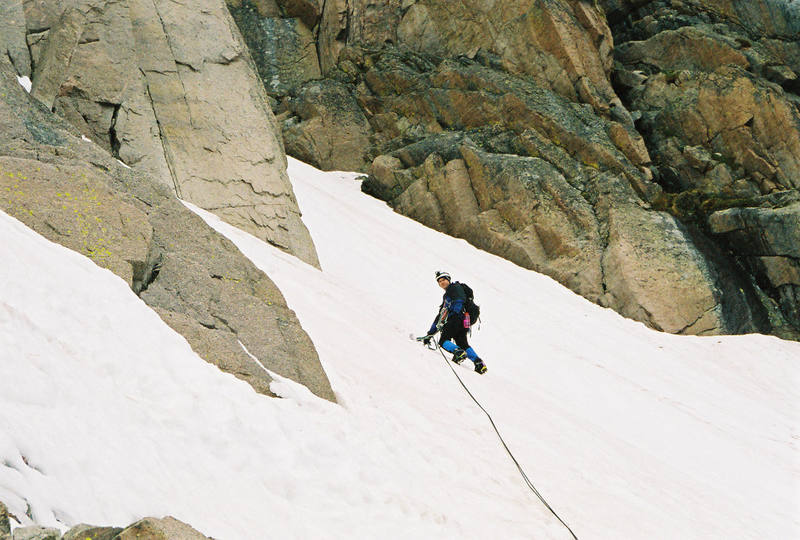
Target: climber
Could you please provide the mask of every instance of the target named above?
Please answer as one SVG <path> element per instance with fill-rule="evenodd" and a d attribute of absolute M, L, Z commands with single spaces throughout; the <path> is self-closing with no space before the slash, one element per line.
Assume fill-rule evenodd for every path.
<path fill-rule="evenodd" d="M 471 289 L 457 282 L 453 282 L 449 273 L 438 270 L 435 274 L 438 285 L 445 290 L 440 310 L 427 334 L 421 341 L 427 345 L 435 334 L 441 330 L 439 345 L 445 350 L 453 354 L 452 361 L 460 364 L 465 358 L 469 358 L 474 364 L 475 371 L 481 374 L 486 372 L 487 368 L 475 351 L 469 344 L 467 338 L 470 325 L 470 317 L 467 304 L 473 304 L 465 289 L 471 293 Z"/>

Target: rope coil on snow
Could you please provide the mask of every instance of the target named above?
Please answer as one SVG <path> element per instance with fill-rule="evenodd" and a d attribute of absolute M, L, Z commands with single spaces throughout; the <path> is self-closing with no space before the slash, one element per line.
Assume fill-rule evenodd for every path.
<path fill-rule="evenodd" d="M 554 510 L 539 492 L 527 475 L 513 454 L 503 438 L 490 414 L 486 410 L 477 400 L 465 384 L 443 352 L 441 346 L 434 340 L 437 349 L 440 353 L 448 366 L 456 377 L 463 388 L 478 407 L 482 410 L 489 420 L 501 443 L 517 468 L 529 489 L 533 492 L 544 505 L 570 533 L 574 540 L 579 540 L 574 532 Z"/>

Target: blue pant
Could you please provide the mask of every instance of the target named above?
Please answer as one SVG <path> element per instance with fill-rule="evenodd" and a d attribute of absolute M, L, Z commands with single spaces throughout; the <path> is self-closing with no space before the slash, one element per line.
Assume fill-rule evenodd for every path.
<path fill-rule="evenodd" d="M 451 315 L 442 329 L 439 341 L 440 346 L 448 352 L 453 353 L 459 348 L 465 351 L 469 359 L 474 362 L 480 360 L 477 354 L 469 344 L 467 338 L 467 329 L 463 327 L 463 318 Z"/>

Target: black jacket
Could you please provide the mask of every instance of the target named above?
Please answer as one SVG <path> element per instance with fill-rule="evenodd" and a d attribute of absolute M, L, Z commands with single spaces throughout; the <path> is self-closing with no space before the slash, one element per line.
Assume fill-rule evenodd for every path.
<path fill-rule="evenodd" d="M 445 291 L 443 296 L 443 300 L 436 317 L 428 334 L 434 333 L 442 315 L 444 313 L 443 308 L 447 308 L 446 315 L 446 319 L 451 319 L 455 317 L 462 320 L 467 299 L 465 291 L 458 282 L 451 282 Z"/>

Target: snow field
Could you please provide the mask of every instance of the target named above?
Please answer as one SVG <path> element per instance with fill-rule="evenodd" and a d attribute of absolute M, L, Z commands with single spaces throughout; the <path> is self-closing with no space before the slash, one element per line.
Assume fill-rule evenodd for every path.
<path fill-rule="evenodd" d="M 145 515 L 172 515 L 215 538 L 571 538 L 527 488 L 485 417 L 464 392 L 441 356 L 408 339 L 427 330 L 442 296 L 432 273 L 445 269 L 474 288 L 484 322 L 471 341 L 490 369 L 486 375 L 473 374 L 468 363 L 454 368 L 488 412 L 536 487 L 580 538 L 800 538 L 800 345 L 764 336 L 693 338 L 662 335 L 588 302 L 550 280 L 396 215 L 383 203 L 362 195 L 352 173 L 323 173 L 290 158 L 289 174 L 321 261 L 322 272 L 195 209 L 277 283 L 314 342 L 339 400 L 338 406 L 316 398 L 302 386 L 277 376 L 272 389 L 284 399 L 269 399 L 203 361 L 117 278 L 79 255 L 51 243 L 1 212 L 0 331 L 0 497 L 21 520 L 28 509 L 38 523 L 65 527 L 80 522 L 123 526 Z"/>

